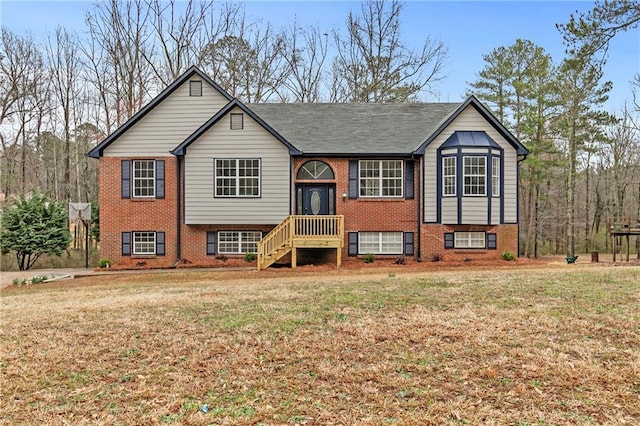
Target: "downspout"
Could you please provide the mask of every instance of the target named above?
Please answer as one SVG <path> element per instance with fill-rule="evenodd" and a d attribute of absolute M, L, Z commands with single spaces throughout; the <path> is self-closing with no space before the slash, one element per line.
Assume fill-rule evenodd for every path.
<path fill-rule="evenodd" d="M 176 172 L 176 239 L 176 263 L 179 263 L 181 260 L 181 216 L 182 208 L 181 208 L 183 197 L 182 192 L 181 175 L 181 164 L 182 156 L 176 156 L 177 161 Z"/>
<path fill-rule="evenodd" d="M 412 152 L 412 158 L 417 166 L 418 171 L 417 174 L 418 180 L 417 178 L 418 185 L 413 184 L 416 188 L 417 220 L 417 227 L 416 244 L 417 248 L 416 255 L 416 262 L 422 262 L 421 253 L 421 227 L 422 223 L 421 216 L 421 207 L 422 203 L 421 198 L 422 176 L 421 178 L 422 165 L 420 160 L 422 157 L 416 160 Z M 414 165 L 414 171 L 416 168 Z"/>

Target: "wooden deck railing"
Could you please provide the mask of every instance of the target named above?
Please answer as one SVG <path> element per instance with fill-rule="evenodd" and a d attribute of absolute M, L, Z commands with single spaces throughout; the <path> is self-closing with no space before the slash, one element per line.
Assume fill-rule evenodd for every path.
<path fill-rule="evenodd" d="M 299 246 L 308 248 L 319 247 L 327 247 L 329 242 L 331 247 L 342 249 L 344 234 L 344 217 L 340 215 L 321 215 L 317 216 L 303 215 L 293 215 L 287 217 L 258 243 L 257 263 L 258 269 L 264 269 L 294 249 Z M 296 267 L 295 260 L 292 260 L 292 267 Z"/>

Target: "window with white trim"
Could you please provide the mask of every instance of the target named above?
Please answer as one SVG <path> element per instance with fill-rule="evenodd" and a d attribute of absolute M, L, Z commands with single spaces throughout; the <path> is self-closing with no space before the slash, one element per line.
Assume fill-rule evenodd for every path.
<path fill-rule="evenodd" d="M 443 189 L 443 196 L 456 196 L 456 157 L 443 157 L 442 160 Z"/>
<path fill-rule="evenodd" d="M 358 254 L 366 254 L 370 253 L 375 254 L 403 254 L 403 232 L 359 232 L 358 239 Z"/>
<path fill-rule="evenodd" d="M 133 232 L 133 255 L 156 255 L 156 232 Z"/>
<path fill-rule="evenodd" d="M 481 196 L 486 195 L 486 157 L 482 156 L 465 156 L 463 159 L 463 169 L 464 195 L 479 195 Z"/>
<path fill-rule="evenodd" d="M 463 232 L 455 232 L 455 248 L 486 248 L 486 243 L 485 232 L 471 232 L 465 231 Z"/>
<path fill-rule="evenodd" d="M 138 198 L 150 198 L 155 197 L 155 160 L 133 160 L 133 197 Z"/>
<path fill-rule="evenodd" d="M 500 196 L 500 157 L 492 157 L 492 196 Z"/>
<path fill-rule="evenodd" d="M 361 160 L 359 163 L 359 175 L 360 197 L 403 197 L 403 160 Z"/>
<path fill-rule="evenodd" d="M 262 233 L 259 231 L 218 231 L 218 252 L 225 254 L 234 254 L 257 253 L 257 243 L 262 239 Z"/>
<path fill-rule="evenodd" d="M 297 179 L 310 179 L 314 180 L 329 179 L 334 179 L 334 175 L 333 171 L 330 166 L 326 163 L 321 161 L 315 160 L 311 160 L 302 165 L 297 174 Z"/>
<path fill-rule="evenodd" d="M 260 159 L 215 159 L 215 196 L 220 197 L 260 197 Z"/>

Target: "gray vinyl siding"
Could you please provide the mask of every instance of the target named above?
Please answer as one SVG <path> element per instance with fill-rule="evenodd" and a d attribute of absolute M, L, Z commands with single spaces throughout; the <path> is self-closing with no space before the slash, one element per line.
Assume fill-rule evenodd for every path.
<path fill-rule="evenodd" d="M 504 183 L 501 194 L 504 198 L 505 211 L 504 222 L 509 223 L 517 223 L 517 155 L 514 147 L 500 135 L 501 134 L 470 105 L 439 135 L 425 148 L 424 187 L 424 222 L 437 222 L 437 215 L 436 204 L 438 200 L 437 193 L 437 172 L 436 165 L 438 148 L 456 131 L 484 131 L 498 144 L 504 149 Z M 477 219 L 468 223 L 465 219 L 470 219 L 478 213 L 479 205 L 471 199 L 470 203 L 463 202 L 462 223 L 475 224 Z M 443 199 L 441 223 L 457 223 L 457 210 L 456 214 L 456 222 L 445 221 L 445 215 L 448 219 L 452 215 L 450 203 Z M 487 223 L 486 199 L 483 217 L 483 223 Z M 495 218 L 494 209 L 492 204 L 492 218 Z M 466 213 L 465 208 L 472 209 Z M 482 151 L 486 154 L 486 148 Z M 466 148 L 464 152 L 469 152 Z"/>
<path fill-rule="evenodd" d="M 441 222 L 445 224 L 458 224 L 458 217 L 457 213 L 458 209 L 458 197 L 446 197 L 442 199 L 442 207 L 441 211 L 442 215 Z"/>
<path fill-rule="evenodd" d="M 494 225 L 500 224 L 500 197 L 495 197 L 491 198 L 491 224 Z"/>
<path fill-rule="evenodd" d="M 437 222 L 437 156 L 435 150 L 430 150 L 431 146 L 428 146 L 425 156 L 424 167 L 425 171 L 424 176 L 425 181 L 423 198 L 424 196 L 424 213 L 426 222 Z"/>
<path fill-rule="evenodd" d="M 189 80 L 185 82 L 118 138 L 104 151 L 104 155 L 113 157 L 126 156 L 132 157 L 137 156 L 152 157 L 165 156 L 225 105 L 229 102 L 216 90 L 204 81 L 202 85 L 202 96 L 189 96 Z"/>
<path fill-rule="evenodd" d="M 185 157 L 185 223 L 189 225 L 203 224 L 236 225 L 243 224 L 256 225 L 280 223 L 289 213 L 290 197 L 290 162 L 288 149 L 245 113 L 243 130 L 230 130 L 230 114 L 228 114 L 188 147 Z M 231 198 L 214 197 L 214 158 L 259 158 L 261 162 L 261 197 Z M 229 112 L 242 113 L 241 109 L 237 108 Z"/>
<path fill-rule="evenodd" d="M 488 210 L 488 198 L 484 197 L 462 197 L 461 201 L 462 207 L 462 211 L 461 224 L 487 224 Z"/>
<path fill-rule="evenodd" d="M 504 168 L 504 184 L 502 190 L 502 194 L 504 197 L 504 219 L 505 223 L 518 223 L 517 210 L 517 169 L 518 165 L 517 152 L 513 149 L 505 149 L 503 154 Z M 500 143 L 497 139 L 496 142 Z"/>

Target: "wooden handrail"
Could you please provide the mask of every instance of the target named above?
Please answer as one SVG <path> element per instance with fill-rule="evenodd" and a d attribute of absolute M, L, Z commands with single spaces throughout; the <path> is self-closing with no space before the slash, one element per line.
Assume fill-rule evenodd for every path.
<path fill-rule="evenodd" d="M 274 261 L 267 262 L 266 258 L 279 251 L 281 255 L 288 253 L 294 245 L 295 240 L 300 239 L 311 240 L 342 239 L 344 234 L 344 217 L 341 215 L 322 215 L 318 216 L 302 215 L 293 215 L 287 217 L 262 239 L 257 245 L 257 263 L 258 269 L 264 269 Z"/>

